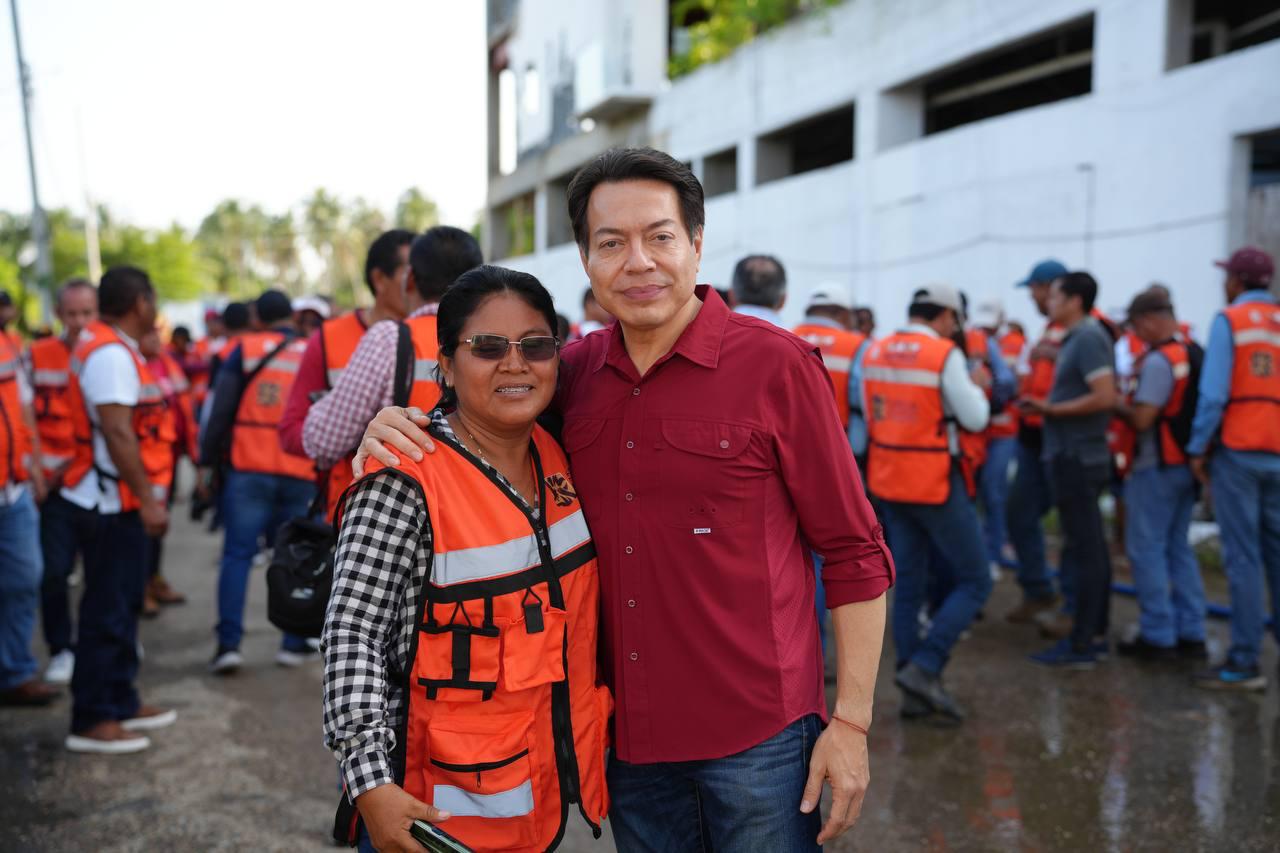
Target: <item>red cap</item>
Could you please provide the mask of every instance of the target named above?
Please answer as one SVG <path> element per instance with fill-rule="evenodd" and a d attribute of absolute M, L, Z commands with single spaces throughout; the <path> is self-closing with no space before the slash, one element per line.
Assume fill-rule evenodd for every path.
<path fill-rule="evenodd" d="M 1216 265 L 1237 276 L 1241 281 L 1257 285 L 1269 285 L 1274 274 L 1274 261 L 1269 253 L 1254 247 L 1245 247 L 1235 251 L 1227 261 L 1215 261 Z"/>
<path fill-rule="evenodd" d="M 213 320 L 217 320 L 221 318 L 221 313 L 216 309 L 210 308 L 205 311 L 204 318 L 206 322 Z"/>

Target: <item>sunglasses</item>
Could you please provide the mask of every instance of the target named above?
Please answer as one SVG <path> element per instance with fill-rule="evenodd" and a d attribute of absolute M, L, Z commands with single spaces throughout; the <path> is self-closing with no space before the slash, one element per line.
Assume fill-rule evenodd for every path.
<path fill-rule="evenodd" d="M 517 345 L 524 358 L 529 362 L 550 360 L 555 357 L 560 347 L 560 341 L 552 336 L 529 336 L 513 342 L 505 336 L 493 334 L 477 334 L 460 342 L 470 346 L 471 353 L 478 358 L 489 360 L 500 360 L 506 357 L 511 345 Z"/>

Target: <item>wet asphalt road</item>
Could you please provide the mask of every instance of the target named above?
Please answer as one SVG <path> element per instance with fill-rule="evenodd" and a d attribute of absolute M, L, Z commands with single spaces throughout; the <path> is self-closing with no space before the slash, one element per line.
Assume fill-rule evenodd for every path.
<path fill-rule="evenodd" d="M 872 783 L 858 827 L 828 851 L 1259 851 L 1280 849 L 1280 717 L 1277 713 L 1276 653 L 1269 639 L 1263 665 L 1272 682 L 1265 695 L 1218 695 L 1190 688 L 1184 666 L 1151 667 L 1115 659 L 1092 673 L 1052 673 L 1029 664 L 1024 657 L 1043 645 L 1032 628 L 1007 625 L 1000 617 L 1017 599 L 1016 585 L 1006 578 L 997 584 L 985 619 L 959 647 L 948 673 L 948 685 L 970 711 L 970 722 L 955 730 L 899 722 L 888 647 L 882 668 L 871 740 Z M 320 743 L 320 667 L 285 671 L 271 661 L 279 637 L 265 620 L 262 572 L 253 575 L 244 648 L 248 666 L 233 678 L 217 679 L 205 674 L 213 650 L 214 596 L 219 540 L 190 524 L 179 505 L 167 552 L 167 574 L 191 601 L 143 625 L 142 691 L 146 701 L 178 708 L 179 724 L 154 735 L 152 750 L 135 756 L 90 757 L 68 754 L 61 746 L 70 714 L 67 697 L 47 710 L 0 710 L 0 851 L 318 851 L 335 849 L 326 841 L 337 796 L 335 765 Z M 612 851 L 608 837 L 597 843 L 580 821 L 572 822 L 563 851 Z M 1113 616 L 1120 625 L 1134 619 L 1133 603 L 1117 598 Z M 1225 624 L 1213 623 L 1212 638 L 1219 646 L 1225 640 Z"/>

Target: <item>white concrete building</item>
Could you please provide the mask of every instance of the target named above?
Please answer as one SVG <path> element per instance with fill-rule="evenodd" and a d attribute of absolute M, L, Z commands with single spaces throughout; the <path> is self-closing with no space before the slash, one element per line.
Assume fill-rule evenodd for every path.
<path fill-rule="evenodd" d="M 775 254 L 787 267 L 790 293 L 784 316 L 798 322 L 808 293 L 826 282 L 846 286 L 856 301 L 874 307 L 882 330 L 900 324 L 913 287 L 940 280 L 965 289 L 972 302 L 999 298 L 1010 316 L 1039 327 L 1033 306 L 1013 284 L 1045 256 L 1094 273 L 1102 287 L 1101 307 L 1118 308 L 1153 280 L 1169 284 L 1182 315 L 1202 331 L 1222 301 L 1221 274 L 1211 263 L 1248 239 L 1280 249 L 1280 34 L 1280 0 L 850 0 L 775 28 L 721 61 L 668 82 L 668 3 L 663 0 L 490 0 L 490 175 L 485 256 L 536 275 L 554 292 L 563 313 L 576 319 L 586 281 L 565 212 L 564 189 L 576 168 L 613 144 L 650 144 L 692 164 L 708 192 L 702 280 L 725 287 L 737 258 L 755 252 Z"/>

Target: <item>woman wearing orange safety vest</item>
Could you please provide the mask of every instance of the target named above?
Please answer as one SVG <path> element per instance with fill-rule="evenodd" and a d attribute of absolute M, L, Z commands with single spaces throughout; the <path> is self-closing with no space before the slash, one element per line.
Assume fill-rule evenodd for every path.
<path fill-rule="evenodd" d="M 559 343 L 551 297 L 533 276 L 484 265 L 462 275 L 443 296 L 438 314 L 439 380 L 445 392 L 428 428 L 437 450 L 386 469 L 375 464 L 344 496 L 334 582 L 325 634 L 325 740 L 338 758 L 346 785 L 336 832 L 366 850 L 420 850 L 408 831 L 411 821 L 427 821 L 475 850 L 543 851 L 557 847 L 574 812 L 586 820 L 598 837 L 608 804 L 603 771 L 612 701 L 597 672 L 598 577 L 595 553 L 564 453 L 557 441 L 534 422 L 556 391 Z"/>

